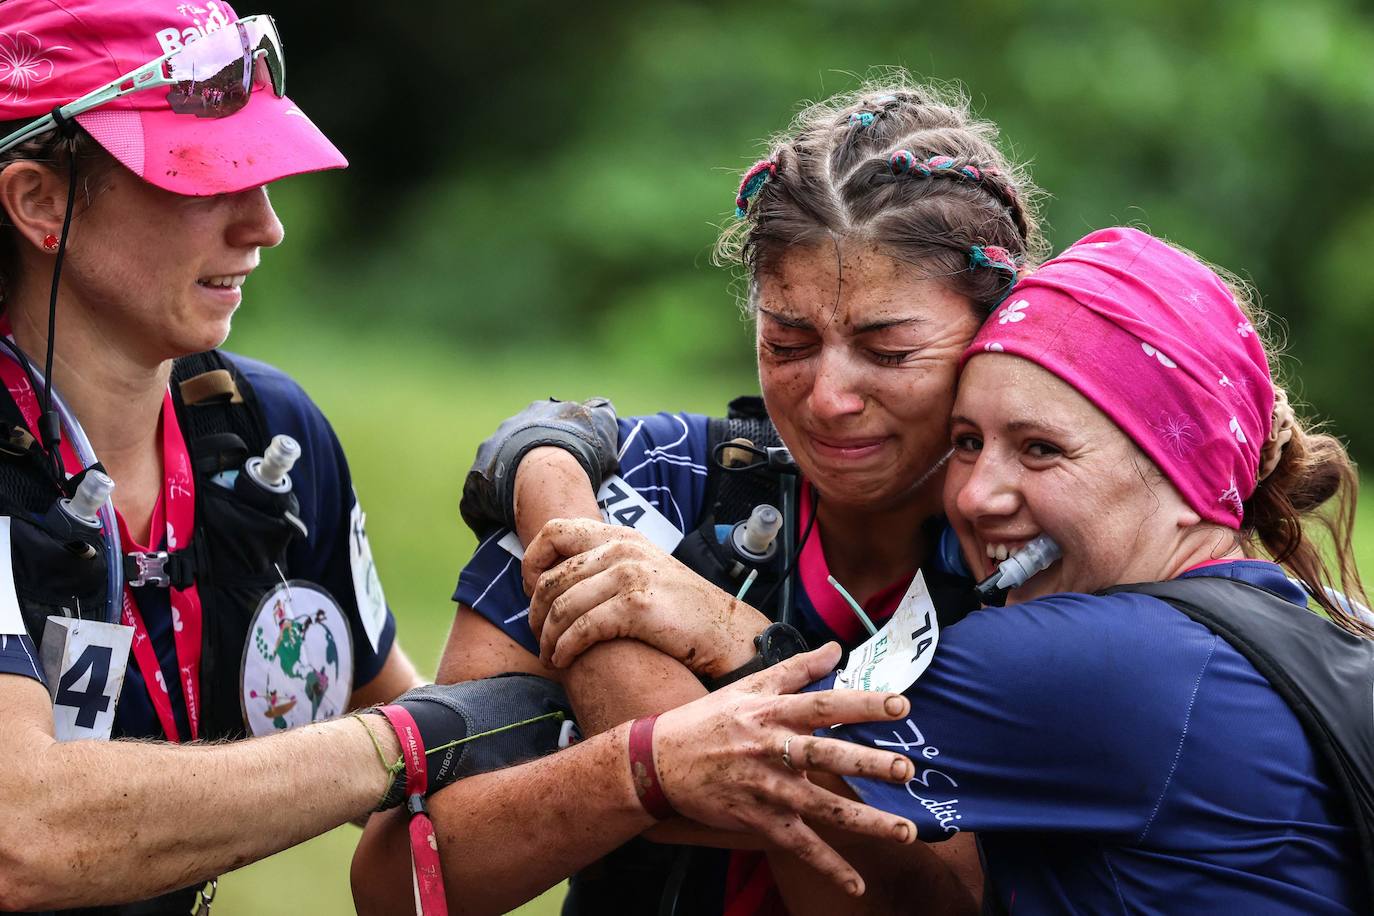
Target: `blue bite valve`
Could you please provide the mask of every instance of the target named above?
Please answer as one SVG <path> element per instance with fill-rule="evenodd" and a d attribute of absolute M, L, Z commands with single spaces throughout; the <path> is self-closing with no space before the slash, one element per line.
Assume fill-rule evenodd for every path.
<path fill-rule="evenodd" d="M 1036 537 L 1015 553 L 999 564 L 997 571 L 976 586 L 977 593 L 985 599 L 991 599 L 1023 585 L 1033 577 L 1061 558 L 1062 551 L 1055 541 L 1047 535 L 1042 534 Z"/>

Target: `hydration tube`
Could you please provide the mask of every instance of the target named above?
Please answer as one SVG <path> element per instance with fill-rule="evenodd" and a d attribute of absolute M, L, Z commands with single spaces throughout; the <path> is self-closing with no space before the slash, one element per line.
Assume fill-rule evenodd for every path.
<path fill-rule="evenodd" d="M 789 475 L 781 481 L 782 509 L 781 549 L 784 562 L 783 576 L 779 583 L 779 621 L 796 627 L 796 613 L 794 607 L 794 596 L 796 569 L 799 560 L 795 520 L 799 518 L 799 486 L 797 477 Z"/>
<path fill-rule="evenodd" d="M 107 595 L 106 622 L 119 623 L 123 597 L 123 584 L 122 545 L 111 495 L 100 507 L 98 512 L 104 535 L 103 539 L 107 563 Z M 83 429 L 55 388 L 52 392 L 52 401 L 68 439 L 82 467 L 88 468 L 97 463 L 98 459 Z M 32 373 L 40 383 L 45 381 L 40 369 L 30 366 Z M 17 362 L 14 356 L 7 351 L 5 355 Z"/>
<path fill-rule="evenodd" d="M 976 586 L 977 593 L 985 600 L 992 599 L 1020 586 L 1058 560 L 1062 555 L 1062 549 L 1047 535 L 1042 534 L 1033 539 L 1015 553 L 999 564 L 997 571 Z"/>

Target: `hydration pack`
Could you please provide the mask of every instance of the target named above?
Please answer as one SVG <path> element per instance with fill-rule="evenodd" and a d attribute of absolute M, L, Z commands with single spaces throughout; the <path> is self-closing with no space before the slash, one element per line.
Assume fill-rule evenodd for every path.
<path fill-rule="evenodd" d="M 211 351 L 175 360 L 171 380 L 172 397 L 196 478 L 195 528 L 190 543 L 168 553 L 162 569 L 175 588 L 196 582 L 203 607 L 203 637 L 201 667 L 201 737 L 209 740 L 243 738 L 245 728 L 238 686 L 240 665 L 252 617 L 262 595 L 288 575 L 286 552 L 290 542 L 303 535 L 296 498 L 291 492 L 253 501 L 209 479 L 224 471 L 241 469 L 249 456 L 262 453 L 269 440 L 261 408 L 248 381 L 224 353 Z M 12 559 L 16 592 L 26 627 L 36 646 L 40 644 L 48 617 L 55 615 L 117 620 L 118 609 L 107 609 L 107 563 L 101 533 L 88 535 L 91 550 L 79 555 L 43 519 L 56 500 L 70 494 L 54 479 L 46 458 L 26 429 L 19 410 L 10 397 L 0 397 L 0 514 L 12 516 Z M 129 556 L 123 558 L 126 582 L 138 571 Z"/>
<path fill-rule="evenodd" d="M 1325 762 L 1344 798 L 1358 838 L 1361 865 L 1370 902 L 1374 902 L 1374 641 L 1348 632 L 1323 617 L 1256 586 L 1229 578 L 1193 576 L 1164 582 L 1127 585 L 1105 590 L 1103 594 L 1134 592 L 1160 598 L 1222 638 L 1251 663 L 1296 714 L 1319 758 Z"/>

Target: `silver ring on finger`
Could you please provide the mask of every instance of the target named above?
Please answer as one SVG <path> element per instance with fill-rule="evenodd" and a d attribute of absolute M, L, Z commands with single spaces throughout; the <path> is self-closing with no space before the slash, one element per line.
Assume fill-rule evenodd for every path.
<path fill-rule="evenodd" d="M 782 752 L 782 761 L 787 768 L 794 771 L 798 769 L 793 764 L 790 754 L 790 743 L 797 736 L 793 735 L 785 739 Z"/>

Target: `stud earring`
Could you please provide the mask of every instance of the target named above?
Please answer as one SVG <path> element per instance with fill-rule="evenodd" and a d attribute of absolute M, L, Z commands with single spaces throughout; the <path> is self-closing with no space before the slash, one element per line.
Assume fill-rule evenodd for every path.
<path fill-rule="evenodd" d="M 43 238 L 42 246 L 45 251 L 49 253 L 54 253 L 58 250 L 60 242 L 60 238 L 50 233 Z"/>

